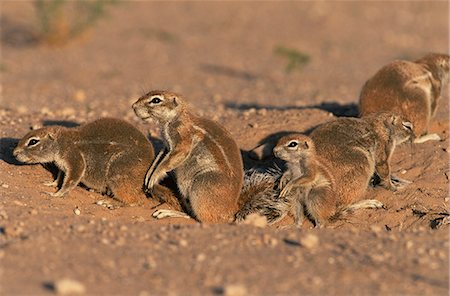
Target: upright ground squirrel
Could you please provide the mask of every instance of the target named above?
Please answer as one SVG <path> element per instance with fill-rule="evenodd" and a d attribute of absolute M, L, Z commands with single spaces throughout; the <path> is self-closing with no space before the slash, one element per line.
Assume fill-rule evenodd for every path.
<path fill-rule="evenodd" d="M 165 154 L 160 154 L 146 175 L 145 186 L 151 189 L 170 171 L 174 171 L 178 188 L 181 193 L 183 202 L 190 211 L 190 215 L 202 222 L 218 223 L 223 222 L 231 222 L 238 208 L 238 201 L 243 181 L 243 165 L 240 151 L 236 143 L 227 130 L 217 123 L 211 120 L 197 116 L 191 113 L 184 100 L 180 95 L 166 91 L 151 91 L 137 100 L 133 105 L 136 115 L 145 121 L 156 120 L 162 128 L 162 136 L 167 144 Z M 183 216 L 183 213 L 160 210 L 154 213 L 154 217 Z"/>

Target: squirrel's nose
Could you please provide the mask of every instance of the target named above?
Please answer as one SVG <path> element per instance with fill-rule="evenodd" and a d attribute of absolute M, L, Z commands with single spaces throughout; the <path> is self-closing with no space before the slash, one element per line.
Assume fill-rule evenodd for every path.
<path fill-rule="evenodd" d="M 20 153 L 20 149 L 17 149 L 17 148 L 13 150 L 13 156 L 16 157 L 18 157 L 16 156 Z"/>

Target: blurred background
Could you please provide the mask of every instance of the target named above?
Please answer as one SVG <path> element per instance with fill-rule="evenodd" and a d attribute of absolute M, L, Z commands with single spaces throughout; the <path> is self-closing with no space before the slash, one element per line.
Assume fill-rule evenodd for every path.
<path fill-rule="evenodd" d="M 34 1 L 1 1 L 1 59 L 0 63 L 1 85 L 0 107 L 16 111 L 21 114 L 37 113 L 62 117 L 85 118 L 110 115 L 134 119 L 130 106 L 142 94 L 153 89 L 167 89 L 182 93 L 194 107 L 203 112 L 215 112 L 225 108 L 242 110 L 254 106 L 312 106 L 323 103 L 350 104 L 356 103 L 362 84 L 383 65 L 395 59 L 416 59 L 429 52 L 449 52 L 449 6 L 447 1 L 425 2 L 408 1 L 386 2 L 203 2 L 170 2 L 103 0 L 81 1 L 57 0 L 38 0 Z"/>

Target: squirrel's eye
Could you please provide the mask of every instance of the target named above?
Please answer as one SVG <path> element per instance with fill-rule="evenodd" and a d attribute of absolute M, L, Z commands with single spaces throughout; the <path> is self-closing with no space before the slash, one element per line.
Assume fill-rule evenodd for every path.
<path fill-rule="evenodd" d="M 412 123 L 408 122 L 402 122 L 402 124 L 405 129 L 412 130 Z"/>
<path fill-rule="evenodd" d="M 157 104 L 161 102 L 162 100 L 160 98 L 156 97 L 154 98 L 149 102 L 152 104 Z"/>
<path fill-rule="evenodd" d="M 287 147 L 292 148 L 294 148 L 298 146 L 298 142 L 294 141 L 291 141 L 288 145 Z"/>
<path fill-rule="evenodd" d="M 29 147 L 33 146 L 39 143 L 39 140 L 37 139 L 32 138 L 34 139 L 30 139 L 27 145 Z"/>

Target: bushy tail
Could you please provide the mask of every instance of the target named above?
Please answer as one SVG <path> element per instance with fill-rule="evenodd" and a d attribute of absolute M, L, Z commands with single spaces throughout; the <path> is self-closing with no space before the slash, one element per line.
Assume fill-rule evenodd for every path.
<path fill-rule="evenodd" d="M 245 172 L 244 181 L 239 200 L 239 210 L 235 216 L 235 221 L 239 222 L 244 220 L 246 216 L 252 213 L 258 213 L 266 217 L 269 223 L 272 223 L 278 220 L 286 214 L 284 208 L 283 202 L 279 200 L 278 195 L 279 195 L 278 184 L 283 172 L 278 168 L 274 168 L 266 171 L 260 171 L 252 169 Z"/>
<path fill-rule="evenodd" d="M 239 200 L 239 208 L 241 208 L 244 204 L 257 195 L 274 191 L 274 188 L 277 187 L 278 182 L 282 175 L 281 171 L 277 166 L 276 168 L 272 168 L 266 171 L 261 171 L 254 169 L 247 170 L 244 175 L 244 181 Z"/>

